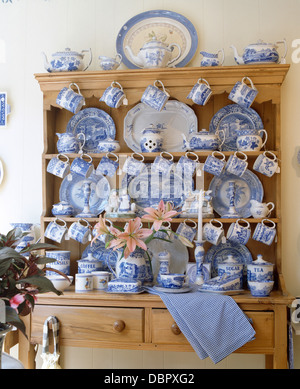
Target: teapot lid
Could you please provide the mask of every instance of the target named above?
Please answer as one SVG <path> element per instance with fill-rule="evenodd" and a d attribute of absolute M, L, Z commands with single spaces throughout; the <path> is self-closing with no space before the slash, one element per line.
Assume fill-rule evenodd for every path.
<path fill-rule="evenodd" d="M 248 47 L 251 46 L 249 47 L 256 46 L 264 45 L 267 46 L 276 46 L 272 43 L 267 43 L 260 39 L 255 43 L 251 44 L 250 43 Z"/>
<path fill-rule="evenodd" d="M 257 258 L 256 260 L 252 262 L 252 264 L 257 265 L 263 266 L 264 265 L 269 265 L 267 266 L 272 265 L 272 266 L 274 265 L 270 262 L 268 262 L 264 260 L 262 255 L 260 253 L 259 255 L 258 253 Z"/>
<path fill-rule="evenodd" d="M 234 255 L 228 255 L 227 258 L 223 263 L 229 263 L 240 264 L 235 257 L 232 256 Z"/>
<path fill-rule="evenodd" d="M 51 55 L 54 57 L 58 56 L 60 57 L 77 56 L 81 56 L 79 57 L 83 58 L 83 55 L 75 51 L 71 51 L 71 49 L 70 48 L 66 48 L 65 51 L 57 52 Z"/>

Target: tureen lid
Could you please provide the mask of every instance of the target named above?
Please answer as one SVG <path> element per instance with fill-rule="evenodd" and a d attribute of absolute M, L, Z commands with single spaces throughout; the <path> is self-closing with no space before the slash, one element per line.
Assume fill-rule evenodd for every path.
<path fill-rule="evenodd" d="M 53 56 L 60 56 L 58 57 L 66 56 L 64 57 L 71 56 L 79 56 L 83 58 L 83 55 L 82 54 L 75 51 L 71 51 L 71 49 L 70 48 L 66 48 L 65 51 L 57 52 L 52 55 Z"/>
<path fill-rule="evenodd" d="M 231 263 L 236 264 L 240 264 L 235 257 L 232 256 L 234 255 L 228 255 L 227 258 L 223 263 L 227 263 L 225 264 Z"/>
<path fill-rule="evenodd" d="M 76 262 L 83 261 L 81 262 L 85 261 L 94 262 L 99 262 L 99 260 L 94 257 L 93 257 L 92 253 L 88 253 L 87 257 L 81 259 Z"/>

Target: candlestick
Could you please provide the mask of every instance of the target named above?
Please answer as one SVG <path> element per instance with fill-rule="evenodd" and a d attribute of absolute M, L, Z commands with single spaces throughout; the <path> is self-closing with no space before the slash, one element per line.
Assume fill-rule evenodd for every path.
<path fill-rule="evenodd" d="M 199 196 L 198 213 L 198 231 L 197 240 L 198 242 L 202 242 L 203 238 L 202 237 L 202 216 L 203 198 L 203 191 L 202 188 L 199 192 Z"/>

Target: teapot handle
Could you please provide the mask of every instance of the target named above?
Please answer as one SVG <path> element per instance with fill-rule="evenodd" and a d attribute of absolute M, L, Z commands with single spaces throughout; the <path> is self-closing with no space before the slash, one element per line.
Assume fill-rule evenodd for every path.
<path fill-rule="evenodd" d="M 82 151 L 84 144 L 85 146 L 86 137 L 85 139 L 85 134 L 82 132 L 81 132 L 77 134 L 76 137 L 80 142 L 80 136 L 84 137 L 83 138 L 82 144 L 80 146 L 80 150 L 79 154 L 80 153 L 84 152 Z"/>
<path fill-rule="evenodd" d="M 220 65 L 223 65 L 225 58 L 224 49 L 223 48 L 217 51 L 219 52 L 217 53 L 219 57 L 219 53 L 221 53 L 222 56 L 220 61 Z"/>
<path fill-rule="evenodd" d="M 88 65 L 82 70 L 84 71 L 91 65 L 92 59 L 92 52 L 91 48 L 88 50 L 82 50 L 82 53 L 87 52 L 91 53 L 90 54 L 90 59 Z"/>
<path fill-rule="evenodd" d="M 178 51 L 178 55 L 167 63 L 167 66 L 171 65 L 174 62 L 181 56 L 181 49 L 179 45 L 175 43 L 173 43 L 168 46 L 170 47 L 177 47 Z"/>
<path fill-rule="evenodd" d="M 266 204 L 269 209 L 269 212 L 267 216 L 268 218 L 273 210 L 274 210 L 275 206 L 273 202 L 270 202 Z M 270 208 L 268 207 L 271 206 Z"/>
<path fill-rule="evenodd" d="M 225 142 L 226 138 L 226 136 L 225 131 L 221 129 L 221 130 L 218 131 L 218 137 L 221 142 L 219 146 L 219 150 L 222 150 L 222 147 Z M 224 134 L 223 135 L 223 140 L 221 140 L 220 133 Z"/>
<path fill-rule="evenodd" d="M 115 59 L 120 65 L 121 63 L 123 58 L 121 54 L 117 53 L 115 57 Z"/>
<path fill-rule="evenodd" d="M 286 58 L 287 50 L 287 44 L 285 39 L 284 39 L 280 41 L 275 42 L 277 43 L 275 44 L 284 44 L 285 49 L 284 53 L 279 62 L 279 63 L 284 64 L 286 63 L 285 56 Z"/>

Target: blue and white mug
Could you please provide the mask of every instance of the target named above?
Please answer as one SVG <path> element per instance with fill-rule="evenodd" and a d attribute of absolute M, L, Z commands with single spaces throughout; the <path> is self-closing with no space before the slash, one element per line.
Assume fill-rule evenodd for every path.
<path fill-rule="evenodd" d="M 267 219 L 263 219 L 260 224 L 258 223 L 255 229 L 253 234 L 252 239 L 258 241 L 267 245 L 271 245 L 276 235 L 276 224 L 271 220 Z M 265 223 L 271 224 L 271 226 L 270 226 Z"/>
<path fill-rule="evenodd" d="M 131 156 L 127 157 L 122 168 L 123 172 L 128 174 L 129 175 L 136 176 L 140 174 L 141 172 L 145 167 L 144 161 L 144 157 L 142 154 L 136 153 L 132 153 Z"/>
<path fill-rule="evenodd" d="M 78 293 L 84 292 L 88 292 L 93 290 L 93 277 L 91 273 L 79 273 L 75 274 L 75 292 L 80 292 Z"/>
<path fill-rule="evenodd" d="M 166 90 L 163 84 L 160 80 L 156 80 L 153 85 L 149 85 L 146 89 L 142 96 L 141 101 L 143 103 L 158 111 L 161 111 L 167 102 L 170 96 L 168 92 Z M 161 89 L 156 85 L 159 84 L 162 89 Z"/>
<path fill-rule="evenodd" d="M 203 239 L 214 245 L 218 245 L 221 241 L 224 236 L 224 234 L 223 223 L 215 219 L 211 219 L 209 223 L 204 224 L 203 229 Z M 216 223 L 219 225 L 217 226 L 212 223 Z"/>
<path fill-rule="evenodd" d="M 192 220 L 188 219 L 186 219 L 181 223 L 180 223 L 176 231 L 176 234 L 180 235 L 179 236 L 175 235 L 175 238 L 180 239 L 180 236 L 184 237 L 185 238 L 191 242 L 194 240 L 197 230 L 197 223 Z M 188 222 L 193 224 L 193 226 L 191 226 L 187 224 Z"/>
<path fill-rule="evenodd" d="M 192 152 L 186 152 L 184 156 L 181 156 L 176 166 L 176 172 L 180 174 L 190 176 L 188 177 L 193 176 L 194 173 L 196 169 L 199 159 L 198 155 Z"/>
<path fill-rule="evenodd" d="M 226 238 L 231 241 L 237 243 L 241 244 L 246 245 L 250 237 L 251 233 L 250 223 L 247 220 L 243 219 L 237 219 L 236 222 L 231 224 L 228 229 Z M 241 224 L 242 222 L 247 225 L 246 226 Z"/>
<path fill-rule="evenodd" d="M 69 237 L 83 244 L 87 243 L 89 239 L 90 235 L 90 229 L 91 227 L 88 221 L 84 219 L 79 219 L 79 220 L 71 224 L 69 228 L 68 233 Z"/>
<path fill-rule="evenodd" d="M 188 99 L 192 99 L 193 102 L 198 105 L 204 106 L 208 101 L 212 93 L 212 91 L 209 84 L 207 80 L 200 78 L 194 86 L 187 97 Z"/>
<path fill-rule="evenodd" d="M 83 154 L 79 157 L 75 158 L 72 163 L 70 169 L 72 173 L 75 173 L 86 178 L 87 178 L 93 173 L 94 169 L 94 167 L 92 163 L 92 157 L 87 154 Z M 89 160 L 85 160 L 84 158 L 85 157 Z"/>
<path fill-rule="evenodd" d="M 241 82 L 239 81 L 235 84 L 228 97 L 228 98 L 241 106 L 245 108 L 250 108 L 251 105 L 256 97 L 258 93 L 258 92 L 254 85 L 252 81 L 249 77 L 244 77 Z M 251 87 L 248 86 L 245 82 L 247 79 L 250 83 Z"/>
<path fill-rule="evenodd" d="M 240 151 L 236 151 L 235 153 L 230 156 L 226 164 L 225 169 L 227 172 L 235 175 L 239 177 L 243 176 L 243 175 L 247 169 L 248 165 L 247 159 L 247 155 L 244 153 Z M 243 159 L 238 156 L 242 154 Z"/>
<path fill-rule="evenodd" d="M 45 251 L 46 257 L 50 258 L 55 259 L 55 262 L 48 263 L 46 266 L 59 271 L 67 275 L 70 275 L 70 256 L 71 252 L 66 250 L 57 250 L 53 251 Z M 47 269 L 46 274 L 47 276 L 56 274 L 58 273 L 49 270 L 49 272 Z"/>
<path fill-rule="evenodd" d="M 264 153 L 259 155 L 256 159 L 253 165 L 253 170 L 254 170 L 269 177 L 273 176 L 278 170 L 278 160 L 275 154 L 269 151 L 265 151 Z"/>
<path fill-rule="evenodd" d="M 59 93 L 56 100 L 56 103 L 62 107 L 70 111 L 74 114 L 77 114 L 85 103 L 85 100 L 81 93 L 79 88 L 77 84 L 75 83 L 71 83 L 68 88 L 64 87 Z M 71 88 L 74 86 L 77 88 L 77 92 L 76 92 Z"/>
<path fill-rule="evenodd" d="M 109 177 L 113 177 L 117 170 L 119 165 L 119 158 L 116 154 L 108 152 L 103 158 L 102 156 L 102 158 L 98 165 L 96 170 L 96 174 L 101 174 Z"/>
<path fill-rule="evenodd" d="M 102 102 L 102 101 L 106 103 L 109 107 L 114 108 L 118 108 L 122 105 L 120 104 L 127 105 L 128 105 L 128 101 L 122 87 L 118 82 L 114 81 L 113 81 L 109 87 L 105 90 L 102 96 L 99 101 Z"/>
<path fill-rule="evenodd" d="M 226 164 L 225 157 L 223 153 L 218 151 L 214 151 L 212 154 L 207 157 L 203 166 L 203 170 L 207 172 L 216 176 L 220 176 L 224 169 Z M 222 157 L 218 159 L 217 155 Z"/>
<path fill-rule="evenodd" d="M 58 154 L 57 156 L 52 158 L 49 162 L 47 166 L 47 172 L 52 174 L 61 178 L 65 178 L 69 173 L 70 169 L 69 158 L 64 154 Z M 65 158 L 65 160 L 62 159 Z"/>
<path fill-rule="evenodd" d="M 67 232 L 67 228 L 66 223 L 64 220 L 57 218 L 55 220 L 49 223 L 45 231 L 44 236 L 47 238 L 57 242 L 58 243 L 60 243 Z M 63 224 L 59 224 L 60 221 Z"/>
<path fill-rule="evenodd" d="M 152 171 L 156 172 L 160 172 L 164 176 L 168 175 L 174 165 L 174 159 L 173 155 L 167 152 L 161 152 L 159 156 L 157 156 L 153 162 L 152 167 Z"/>

